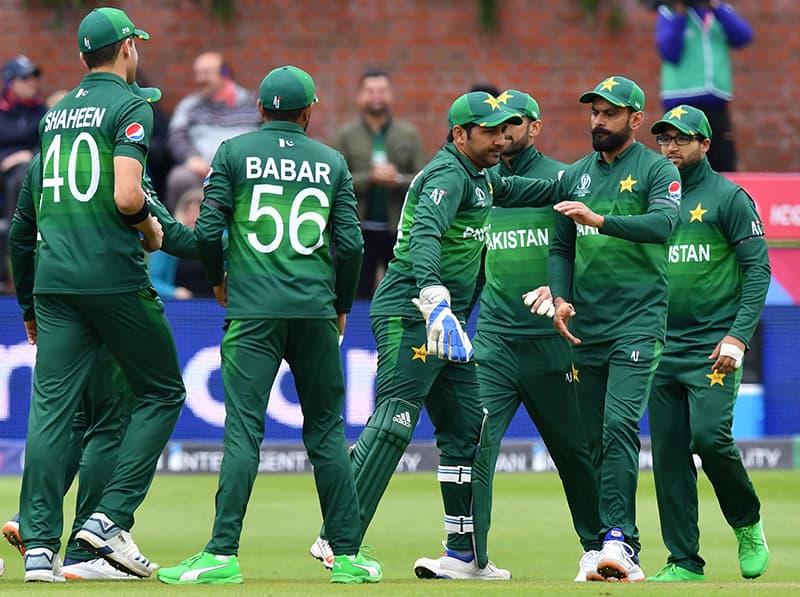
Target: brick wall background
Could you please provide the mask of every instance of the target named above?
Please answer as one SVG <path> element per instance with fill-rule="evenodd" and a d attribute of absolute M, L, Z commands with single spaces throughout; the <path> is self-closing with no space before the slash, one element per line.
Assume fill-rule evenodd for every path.
<path fill-rule="evenodd" d="M 624 74 L 638 81 L 647 94 L 646 119 L 651 123 L 663 113 L 658 102 L 659 64 L 654 41 L 655 13 L 645 10 L 636 0 L 603 0 L 595 21 L 587 20 L 577 0 L 504 0 L 498 3 L 497 35 L 479 32 L 476 0 L 235 0 L 237 17 L 225 26 L 209 15 L 208 0 L 116 0 L 138 26 L 150 32 L 153 39 L 140 45 L 141 69 L 151 83 L 165 91 L 162 106 L 169 113 L 180 98 L 192 91 L 191 62 L 201 50 L 222 50 L 242 84 L 254 89 L 269 69 L 289 62 L 308 70 L 315 79 L 320 99 L 310 129 L 311 135 L 327 141 L 336 125 L 354 115 L 353 100 L 358 76 L 367 67 L 382 67 L 394 74 L 397 114 L 419 125 L 427 149 L 431 155 L 446 138 L 446 113 L 451 101 L 476 81 L 491 81 L 502 89 L 513 87 L 531 92 L 541 104 L 545 126 L 539 145 L 544 152 L 569 162 L 590 151 L 588 108 L 578 103 L 576 97 L 609 74 Z M 800 94 L 800 3 L 796 0 L 736 0 L 736 8 L 755 27 L 755 43 L 734 55 L 735 97 L 732 108 L 741 171 L 800 171 L 800 114 L 795 105 Z M 33 0 L 1 0 L 0 19 L 4 29 L 3 60 L 21 51 L 44 68 L 44 89 L 72 88 L 84 73 L 77 57 L 76 29 L 88 7 L 67 8 L 61 23 L 55 23 L 52 11 Z M 620 31 L 610 31 L 607 21 L 613 1 L 623 7 L 624 25 Z M 640 139 L 653 146 L 650 133 L 640 135 Z"/>

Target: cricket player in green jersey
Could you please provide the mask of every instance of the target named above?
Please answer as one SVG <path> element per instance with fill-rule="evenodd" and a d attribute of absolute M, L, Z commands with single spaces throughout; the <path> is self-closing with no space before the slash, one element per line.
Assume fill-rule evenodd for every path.
<path fill-rule="evenodd" d="M 505 146 L 504 127 L 507 123 L 521 123 L 521 116 L 484 91 L 462 95 L 452 104 L 448 116 L 450 132 L 447 143 L 413 180 L 402 208 L 394 256 L 372 302 L 370 314 L 378 351 L 376 407 L 351 454 L 361 508 L 361 527 L 366 531 L 399 460 L 411 439 L 424 405 L 433 423 L 441 461 L 438 470 L 447 536 L 445 556 L 436 559 L 420 558 L 414 565 L 415 572 L 420 578 L 509 579 L 511 572 L 495 567 L 488 559 L 490 451 L 481 447 L 487 438 L 471 344 L 462 328 L 474 304 L 477 278 L 492 205 L 551 204 L 554 182 L 516 177 L 505 179 L 488 169 L 499 161 L 501 149 Z M 313 556 L 326 561 L 325 530 L 310 548 Z"/>
<path fill-rule="evenodd" d="M 711 169 L 706 155 L 711 144 L 712 130 L 702 110 L 681 104 L 669 111 L 651 127 L 663 154 L 678 167 L 682 178 L 683 195 L 679 221 L 669 243 L 669 303 L 666 344 L 654 380 L 649 402 L 649 415 L 655 483 L 663 540 L 669 552 L 666 566 L 648 581 L 704 581 L 704 560 L 699 554 L 697 475 L 692 453 L 697 454 L 717 496 L 722 513 L 737 537 L 740 572 L 744 578 L 756 578 L 767 570 L 769 554 L 760 516 L 760 504 L 732 435 L 734 406 L 742 376 L 741 361 L 759 320 L 770 282 L 770 267 L 763 227 L 752 198 L 740 187 Z"/>
<path fill-rule="evenodd" d="M 226 307 L 227 328 L 221 347 L 226 412 L 223 459 L 216 498 L 216 513 L 211 539 L 202 552 L 175 567 L 159 569 L 158 577 L 162 582 L 178 584 L 216 584 L 243 582 L 237 557 L 244 515 L 258 468 L 268 396 L 282 359 L 287 361 L 293 373 L 304 418 L 302 435 L 312 465 L 321 507 L 335 555 L 331 583 L 379 582 L 383 576 L 380 564 L 360 553 L 359 505 L 348 456 L 343 424 L 344 382 L 338 341 L 356 292 L 363 245 L 351 175 L 342 154 L 308 137 L 305 132 L 317 97 L 311 75 L 294 66 L 283 66 L 268 73 L 261 83 L 258 107 L 265 122 L 258 131 L 231 138 L 218 148 L 205 182 L 205 197 L 195 229 L 202 263 L 219 304 Z M 223 272 L 222 233 L 229 229 L 228 272 Z M 331 243 L 335 249 L 335 264 L 331 255 Z"/>
<path fill-rule="evenodd" d="M 644 93 L 636 83 L 622 76 L 610 76 L 579 98 L 581 102 L 591 104 L 591 133 L 594 152 L 569 166 L 559 181 L 557 211 L 548 266 L 548 278 L 556 309 L 554 323 L 562 336 L 573 343 L 573 378 L 597 476 L 603 545 L 595 573 L 588 576 L 590 580 L 616 579 L 631 581 L 645 580 L 637 559 L 640 547 L 635 518 L 635 500 L 638 477 L 639 423 L 645 409 L 651 382 L 665 338 L 668 293 L 667 278 L 667 241 L 677 221 L 682 187 L 676 166 L 635 140 L 635 132 L 643 124 Z"/>
<path fill-rule="evenodd" d="M 122 438 L 129 422 L 136 400 L 118 366 L 106 349 L 98 358 L 83 394 L 78 412 L 74 416 L 67 451 L 64 494 L 68 491 L 80 468 L 82 481 L 78 487 L 76 511 L 63 568 L 66 579 L 106 580 L 141 578 L 116 569 L 101 558 L 94 556 L 80 547 L 74 537 L 98 504 L 104 488 L 116 463 Z M 35 197 L 41 194 L 41 170 L 40 153 L 36 155 L 29 165 L 16 206 L 8 241 L 14 248 L 15 260 L 12 264 L 17 299 L 21 307 L 29 343 L 36 345 L 37 334 L 33 294 L 37 230 Z M 193 230 L 177 221 L 158 200 L 149 177 L 145 176 L 143 186 L 152 213 L 162 225 L 164 234 L 162 250 L 185 259 L 198 259 Z M 9 542 L 24 556 L 25 546 L 19 532 L 19 515 L 3 524 L 2 531 Z M 160 100 L 161 92 L 158 88 L 141 88 L 135 82 L 130 89 L 150 103 Z"/>
<path fill-rule="evenodd" d="M 129 533 L 136 509 L 144 499 L 160 455 L 174 427 L 185 396 L 174 340 L 160 300 L 151 288 L 142 249 L 157 250 L 162 244 L 163 228 L 151 214 L 141 185 L 153 115 L 146 101 L 131 92 L 139 59 L 135 39 L 148 39 L 120 9 L 102 8 L 93 10 L 81 21 L 77 37 L 81 58 L 90 73 L 44 116 L 40 124 L 42 190 L 36 215 L 39 242 L 33 293 L 37 333 L 37 350 L 20 501 L 20 534 L 26 545 L 25 580 L 50 582 L 62 579 L 59 552 L 63 521 L 63 496 L 66 452 L 73 418 L 98 356 L 107 349 L 117 362 L 138 401 L 119 451 L 119 459 L 96 509 L 76 535 L 77 542 L 121 570 L 145 578 L 153 572 L 153 565 L 139 551 Z"/>
<path fill-rule="evenodd" d="M 532 309 L 553 312 L 547 284 L 547 260 L 555 213 L 551 206 L 539 208 L 496 208 L 491 210 L 484 265 L 485 284 L 482 290 L 479 314 L 473 343 L 482 404 L 488 411 L 487 427 L 494 442 L 489 468 L 493 475 L 500 448 L 500 442 L 520 405 L 524 406 L 540 433 L 561 477 L 575 528 L 584 550 L 575 581 L 585 581 L 587 573 L 595 570 L 600 547 L 598 498 L 594 472 L 574 390 L 570 345 L 555 330 L 549 318 L 533 316 L 521 297 L 533 286 L 544 286 L 530 302 L 540 301 Z M 510 89 L 498 95 L 498 100 L 523 115 L 523 124 L 507 125 L 505 135 L 509 142 L 503 150 L 501 162 L 494 168 L 500 175 L 556 179 L 567 166 L 544 155 L 536 148 L 535 141 L 542 128 L 539 106 L 535 99 L 521 91 Z"/>

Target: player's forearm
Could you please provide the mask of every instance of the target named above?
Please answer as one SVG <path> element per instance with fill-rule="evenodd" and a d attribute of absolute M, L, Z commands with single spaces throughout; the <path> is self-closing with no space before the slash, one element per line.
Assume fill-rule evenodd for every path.
<path fill-rule="evenodd" d="M 409 243 L 410 259 L 417 284 L 420 289 L 430 286 L 441 285 L 440 267 L 441 251 L 441 239 L 436 235 L 412 231 Z"/>
<path fill-rule="evenodd" d="M 337 314 L 349 313 L 351 311 L 353 302 L 356 294 L 363 256 L 363 252 L 341 253 L 337 253 L 336 258 L 335 300 L 334 305 Z"/>
<path fill-rule="evenodd" d="M 19 214 L 15 214 L 10 228 L 8 241 L 9 253 L 17 300 L 23 312 L 23 320 L 27 321 L 34 318 L 33 288 L 34 284 L 36 232 L 38 231 L 35 222 L 27 221 L 21 218 Z"/>
<path fill-rule="evenodd" d="M 202 241 L 197 238 L 197 248 L 201 265 L 208 281 L 213 286 L 221 285 L 224 274 L 224 259 L 222 238 L 217 238 L 219 239 Z"/>
<path fill-rule="evenodd" d="M 604 223 L 599 233 L 624 239 L 632 242 L 662 244 L 667 242 L 674 228 L 677 218 L 677 212 L 669 208 L 673 213 L 663 210 L 635 216 L 619 216 L 609 215 L 604 217 Z"/>
<path fill-rule="evenodd" d="M 496 205 L 503 207 L 544 207 L 553 204 L 556 181 L 551 179 L 539 179 L 516 176 L 500 177 L 500 182 L 494 193 L 494 201 Z"/>
<path fill-rule="evenodd" d="M 570 301 L 574 266 L 574 256 L 571 258 L 563 253 L 550 251 L 547 267 L 548 271 L 548 283 L 553 297 Z"/>
<path fill-rule="evenodd" d="M 766 242 L 763 238 L 753 238 L 740 243 L 734 248 L 743 274 L 743 282 L 739 306 L 734 322 L 728 334 L 737 338 L 748 346 L 760 318 L 766 298 L 770 283 L 771 275 Z"/>

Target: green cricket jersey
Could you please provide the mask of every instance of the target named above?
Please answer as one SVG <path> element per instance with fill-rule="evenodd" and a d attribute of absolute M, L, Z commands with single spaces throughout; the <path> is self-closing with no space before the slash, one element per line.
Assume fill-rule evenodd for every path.
<path fill-rule="evenodd" d="M 35 264 L 38 232 L 37 225 L 37 209 L 39 205 L 34 198 L 38 198 L 41 192 L 41 154 L 37 153 L 29 163 L 17 202 L 9 234 L 9 245 L 17 299 L 23 311 L 23 319 L 27 321 L 35 318 L 33 295 Z M 193 230 L 176 220 L 159 200 L 149 176 L 145 175 L 143 182 L 143 189 L 152 213 L 161 223 L 163 231 L 162 250 L 174 256 L 186 259 L 198 259 L 197 250 Z"/>
<path fill-rule="evenodd" d="M 752 200 L 742 188 L 712 170 L 706 158 L 699 163 L 682 171 L 683 195 L 679 222 L 669 242 L 669 284 L 670 292 L 667 337 L 667 349 L 671 352 L 700 344 L 714 345 L 726 335 L 734 336 L 748 345 L 759 319 L 770 283 L 770 267 L 762 223 Z"/>
<path fill-rule="evenodd" d="M 571 321 L 572 332 L 585 343 L 607 342 L 621 337 L 650 335 L 664 343 L 668 300 L 666 243 L 677 221 L 681 195 L 680 177 L 676 167 L 665 158 L 636 141 L 610 164 L 604 161 L 600 152 L 595 152 L 568 166 L 558 185 L 559 200 L 581 201 L 595 212 L 606 217 L 602 229 L 581 225 L 560 214 L 556 215 L 548 265 L 549 283 L 554 297 L 563 297 L 574 304 L 576 315 Z"/>
<path fill-rule="evenodd" d="M 153 126 L 153 111 L 146 101 L 134 95 L 125 81 L 112 73 L 94 72 L 86 75 L 78 85 L 42 117 L 39 128 L 41 143 L 41 193 L 37 210 L 37 226 L 41 237 L 34 291 L 38 294 L 113 294 L 138 290 L 150 285 L 138 231 L 124 223 L 114 201 L 114 157 L 130 157 L 145 165 L 149 139 Z"/>
<path fill-rule="evenodd" d="M 492 208 L 489 220 L 490 228 L 486 238 L 485 277 L 476 329 L 482 331 L 519 335 L 558 335 L 550 319 L 531 314 L 529 307 L 525 306 L 521 298 L 524 293 L 537 287 L 547 284 L 547 261 L 555 213 L 551 206 L 539 208 Z M 502 176 L 518 175 L 530 178 L 543 178 L 556 179 L 567 165 L 544 155 L 531 145 L 510 161 L 510 167 L 501 161 L 494 169 Z"/>
<path fill-rule="evenodd" d="M 335 150 L 308 137 L 300 126 L 295 123 L 273 121 L 262 124 L 261 129 L 226 140 L 214 156 L 204 187 L 205 198 L 195 230 L 202 264 L 210 282 L 215 286 L 223 280 L 222 237 L 223 229 L 228 228 L 227 281 L 228 303 L 226 319 L 322 319 L 349 312 L 354 298 L 362 258 L 363 244 L 351 176 L 343 156 Z M 335 270 L 331 254 L 331 240 L 335 248 L 336 260 Z"/>
<path fill-rule="evenodd" d="M 443 285 L 450 291 L 452 311 L 463 321 L 472 305 L 481 256 L 490 228 L 488 218 L 493 204 L 513 206 L 544 206 L 552 203 L 554 181 L 501 176 L 489 169 L 479 170 L 449 142 L 434 157 L 414 178 L 407 193 L 401 213 L 394 253 L 385 276 L 379 285 L 371 305 L 371 315 L 419 317 L 419 312 L 410 299 L 418 297 L 420 289 L 434 285 Z"/>

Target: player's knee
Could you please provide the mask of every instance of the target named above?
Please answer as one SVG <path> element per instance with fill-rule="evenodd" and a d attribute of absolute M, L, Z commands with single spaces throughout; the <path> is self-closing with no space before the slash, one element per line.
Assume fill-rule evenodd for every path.
<path fill-rule="evenodd" d="M 365 431 L 370 430 L 375 434 L 378 441 L 387 442 L 404 450 L 410 442 L 419 419 L 420 408 L 412 403 L 402 400 L 387 400 L 378 405 L 368 422 Z"/>

